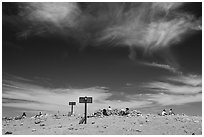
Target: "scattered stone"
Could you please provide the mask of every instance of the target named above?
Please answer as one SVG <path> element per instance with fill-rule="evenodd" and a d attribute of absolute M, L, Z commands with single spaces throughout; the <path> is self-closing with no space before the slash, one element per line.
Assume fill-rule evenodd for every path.
<path fill-rule="evenodd" d="M 36 130 L 37 129 L 32 129 L 32 132 L 35 132 Z"/>
<path fill-rule="evenodd" d="M 45 124 L 43 123 L 41 123 L 40 126 L 45 126 Z"/>
<path fill-rule="evenodd" d="M 12 134 L 12 132 L 11 131 L 7 131 L 7 132 L 4 133 L 6 134 Z"/>
<path fill-rule="evenodd" d="M 143 132 L 141 130 L 137 129 L 134 131 L 139 132 Z"/>
<path fill-rule="evenodd" d="M 23 126 L 23 123 L 20 123 L 20 126 Z"/>
<path fill-rule="evenodd" d="M 192 133 L 192 135 L 195 135 L 195 133 Z"/>
<path fill-rule="evenodd" d="M 185 130 L 184 131 L 185 133 L 189 133 Z"/>
<path fill-rule="evenodd" d="M 200 123 L 199 122 L 198 120 L 196 120 L 192 122 L 196 123 Z"/>
<path fill-rule="evenodd" d="M 93 122 L 92 120 L 92 124 L 95 124 L 94 120 Z"/>
<path fill-rule="evenodd" d="M 35 124 L 40 124 L 41 121 L 35 121 Z"/>
<path fill-rule="evenodd" d="M 67 129 L 71 130 L 75 130 L 74 129 L 73 127 L 71 127 Z"/>
<path fill-rule="evenodd" d="M 56 127 L 61 128 L 62 128 L 62 125 L 59 125 Z"/>

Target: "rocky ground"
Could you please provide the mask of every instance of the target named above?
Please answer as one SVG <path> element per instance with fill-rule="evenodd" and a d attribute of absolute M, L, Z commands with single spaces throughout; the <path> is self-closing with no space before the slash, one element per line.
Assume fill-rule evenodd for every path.
<path fill-rule="evenodd" d="M 69 117 L 64 115 L 49 115 L 37 118 L 30 118 L 28 117 L 23 119 L 15 120 L 2 120 L 2 134 L 29 135 L 62 135 L 68 134 L 79 135 L 89 134 L 98 135 L 135 135 L 139 134 L 146 135 L 191 135 L 193 134 L 198 135 L 202 135 L 202 117 L 194 116 L 177 115 L 171 116 L 161 116 L 154 114 L 145 114 L 138 116 L 117 116 L 119 115 L 92 117 L 88 118 L 87 124 L 78 124 L 82 117 L 72 116 Z"/>

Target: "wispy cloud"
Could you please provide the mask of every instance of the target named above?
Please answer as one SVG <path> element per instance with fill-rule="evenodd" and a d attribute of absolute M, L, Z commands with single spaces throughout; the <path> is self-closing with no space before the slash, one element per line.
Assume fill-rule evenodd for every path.
<path fill-rule="evenodd" d="M 108 41 L 113 44 L 104 44 L 108 47 L 111 45 L 116 47 L 123 46 L 130 48 L 130 53 L 129 57 L 133 60 L 136 56 L 137 48 L 141 48 L 147 53 L 157 52 L 158 50 L 167 48 L 179 42 L 193 31 L 201 30 L 201 19 L 196 18 L 195 16 L 189 13 L 179 10 L 186 3 L 171 3 L 173 2 L 161 3 L 84 3 L 55 3 L 45 2 L 47 3 L 19 3 L 19 16 L 21 17 L 24 24 L 22 32 L 18 34 L 20 37 L 32 35 L 37 35 L 52 34 L 61 36 L 66 38 L 68 37 L 72 37 L 80 42 L 81 46 L 89 45 L 96 46 L 105 45 L 100 43 Z"/>
<path fill-rule="evenodd" d="M 4 106 L 22 108 L 35 110 L 56 111 L 58 110 L 66 112 L 69 111 L 68 101 L 76 101 L 77 105 L 74 110 L 78 113 L 83 113 L 84 108 L 83 110 L 84 104 L 83 104 L 78 103 L 78 101 L 80 96 L 89 96 L 93 97 L 93 103 L 88 105 L 89 107 L 89 112 L 92 112 L 98 109 L 106 108 L 110 105 L 114 108 L 135 107 L 139 107 L 151 104 L 151 102 L 143 100 L 144 101 L 131 100 L 127 101 L 117 100 L 109 100 L 108 98 L 112 96 L 113 94 L 111 91 L 106 88 L 102 87 L 96 87 L 77 89 L 78 88 L 72 89 L 57 89 L 43 88 L 45 87 L 30 84 L 22 83 L 15 82 L 15 90 L 12 86 L 3 85 L 3 89 L 4 91 L 2 95 L 3 100 L 6 100 L 6 102 L 4 101 L 2 105 Z M 118 106 L 118 103 L 120 103 L 120 106 Z M 5 91 L 5 86 L 7 87 Z M 11 83 L 14 84 L 14 82 Z"/>
<path fill-rule="evenodd" d="M 153 62 L 154 63 L 145 62 L 141 62 L 141 64 L 152 67 L 155 67 L 165 69 L 173 73 L 181 75 L 182 73 L 182 72 L 178 70 L 178 69 L 166 64 L 161 64 Z"/>
<path fill-rule="evenodd" d="M 172 77 L 164 78 L 164 80 L 162 81 L 155 81 L 147 83 L 143 85 L 146 88 L 148 88 L 153 91 L 159 92 L 163 92 L 171 94 L 197 94 L 202 92 L 202 80 L 201 76 L 197 75 L 193 75 L 189 74 L 191 75 L 181 75 Z"/>
<path fill-rule="evenodd" d="M 142 48 L 149 52 L 153 52 L 159 49 L 163 48 L 167 48 L 172 45 L 182 40 L 185 36 L 191 32 L 191 30 L 195 30 L 195 28 L 199 28 L 198 20 L 196 20 L 194 16 L 186 13 L 179 12 L 177 9 L 183 5 L 183 3 L 143 3 L 138 6 L 133 6 L 129 10 L 125 11 L 124 9 L 120 9 L 119 15 L 117 17 L 117 22 L 107 27 L 102 33 L 102 37 L 98 38 L 102 41 L 105 40 L 109 40 L 113 41 L 116 40 L 115 43 L 120 45 L 129 46 L 132 51 L 132 46 Z"/>
<path fill-rule="evenodd" d="M 188 95 L 175 95 L 163 94 L 159 94 L 151 95 L 151 97 L 147 100 L 152 101 L 153 101 L 163 106 L 174 105 L 180 105 L 188 103 L 198 102 L 202 102 L 202 94 L 198 93 L 200 94 Z"/>

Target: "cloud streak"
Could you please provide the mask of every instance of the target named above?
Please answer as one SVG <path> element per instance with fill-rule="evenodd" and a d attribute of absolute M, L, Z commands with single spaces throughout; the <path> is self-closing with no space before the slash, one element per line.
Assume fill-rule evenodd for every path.
<path fill-rule="evenodd" d="M 163 92 L 169 94 L 185 94 L 183 95 L 192 94 L 197 94 L 202 93 L 202 80 L 201 76 L 197 75 L 193 75 L 189 74 L 191 75 L 182 75 L 171 77 L 166 78 L 162 81 L 155 81 L 147 83 L 143 85 L 144 87 L 149 89 L 153 91 L 159 92 Z"/>

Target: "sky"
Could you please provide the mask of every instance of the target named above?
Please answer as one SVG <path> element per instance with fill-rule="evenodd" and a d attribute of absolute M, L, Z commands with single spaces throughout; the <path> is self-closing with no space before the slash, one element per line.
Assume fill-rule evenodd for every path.
<path fill-rule="evenodd" d="M 79 103 L 79 97 L 84 96 L 88 96 L 93 97 L 93 103 L 88 104 L 88 111 L 91 113 L 99 109 L 107 108 L 109 105 L 113 108 L 125 108 L 127 107 L 156 113 L 166 108 L 172 108 L 178 113 L 185 113 L 191 115 L 201 115 L 202 109 L 202 3 L 174 3 L 170 2 L 156 3 L 139 3 L 135 2 L 111 3 L 100 2 L 94 3 L 68 3 L 62 2 L 58 3 L 32 2 L 26 3 L 2 2 L 2 110 L 3 116 L 15 114 L 24 111 L 29 112 L 44 111 L 68 113 L 70 110 L 69 101 L 75 101 L 77 103 L 74 109 L 76 114 L 83 114 L 85 104 Z"/>

